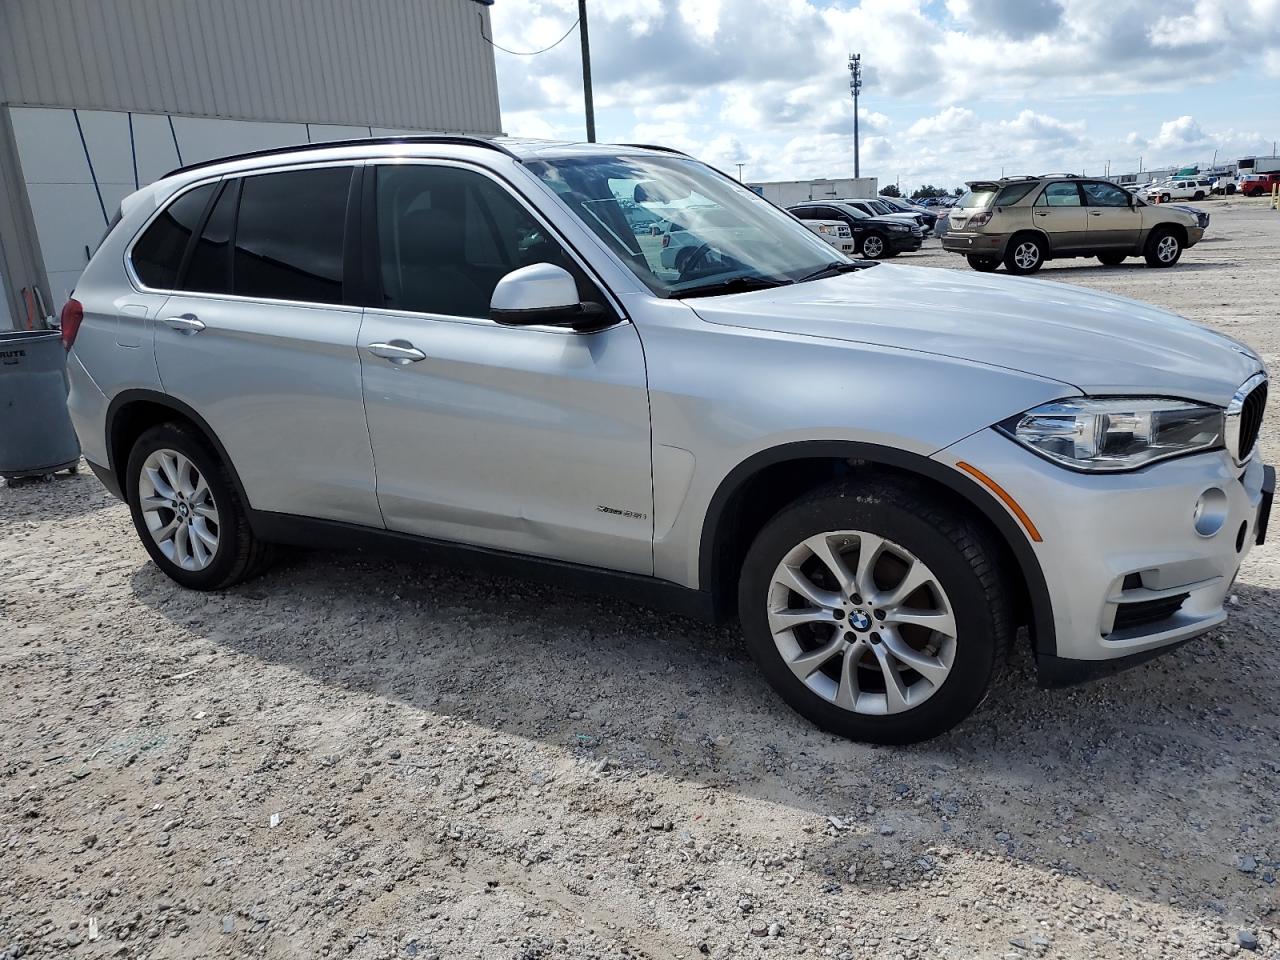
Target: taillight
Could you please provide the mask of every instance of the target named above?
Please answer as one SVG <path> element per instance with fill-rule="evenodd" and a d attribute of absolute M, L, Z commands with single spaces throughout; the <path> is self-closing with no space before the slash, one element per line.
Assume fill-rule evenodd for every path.
<path fill-rule="evenodd" d="M 662 238 L 662 242 L 661 244 L 662 248 L 667 248 L 670 244 L 670 234 L 664 234 Z"/>
<path fill-rule="evenodd" d="M 67 301 L 62 310 L 60 323 L 61 329 L 61 338 L 66 350 L 70 350 L 73 346 L 84 316 L 83 305 L 77 300 L 72 298 Z"/>
<path fill-rule="evenodd" d="M 973 216 L 970 221 L 969 226 L 981 226 L 989 223 L 992 217 L 992 211 L 984 211 Z"/>

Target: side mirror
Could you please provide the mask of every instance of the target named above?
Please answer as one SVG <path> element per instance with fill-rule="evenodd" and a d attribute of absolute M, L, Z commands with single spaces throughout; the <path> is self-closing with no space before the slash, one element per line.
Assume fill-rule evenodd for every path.
<path fill-rule="evenodd" d="M 510 326 L 564 326 L 579 330 L 597 329 L 605 318 L 604 309 L 598 304 L 580 302 L 575 280 L 564 268 L 548 263 L 539 263 L 514 270 L 500 279 L 491 297 L 490 318 L 497 323 Z"/>

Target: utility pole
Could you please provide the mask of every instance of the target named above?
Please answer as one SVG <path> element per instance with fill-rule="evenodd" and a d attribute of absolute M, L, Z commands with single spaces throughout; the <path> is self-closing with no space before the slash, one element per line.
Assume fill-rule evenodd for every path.
<path fill-rule="evenodd" d="M 738 169 L 738 173 L 739 181 L 743 183 L 743 176 L 742 172 L 745 165 L 745 162 L 738 162 L 734 165 L 736 165 Z"/>
<path fill-rule="evenodd" d="M 851 92 L 854 104 L 854 148 L 855 178 L 860 178 L 859 109 L 859 101 L 862 79 L 861 54 L 850 54 L 848 62 L 850 77 L 849 87 Z"/>
<path fill-rule="evenodd" d="M 591 72 L 588 23 L 586 4 L 586 0 L 578 0 L 583 82 L 587 139 L 588 142 L 594 143 L 596 138 Z"/>

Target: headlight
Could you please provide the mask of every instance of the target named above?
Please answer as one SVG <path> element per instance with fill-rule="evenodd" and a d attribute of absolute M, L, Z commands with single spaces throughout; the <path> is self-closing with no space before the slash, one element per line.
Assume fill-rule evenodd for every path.
<path fill-rule="evenodd" d="M 906 231 L 910 229 L 908 225 L 901 223 L 889 223 L 885 225 L 890 231 Z"/>
<path fill-rule="evenodd" d="M 1225 415 L 1221 408 L 1168 399 L 1150 398 L 1079 399 L 1051 402 L 997 424 L 998 430 L 1044 457 L 1072 469 L 1093 472 L 1130 470 L 1164 458 L 1222 447 Z"/>

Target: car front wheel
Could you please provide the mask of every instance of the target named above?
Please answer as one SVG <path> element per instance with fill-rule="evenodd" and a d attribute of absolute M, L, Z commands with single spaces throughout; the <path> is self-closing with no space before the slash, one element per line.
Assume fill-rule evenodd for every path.
<path fill-rule="evenodd" d="M 739 587 L 739 615 L 750 652 L 772 687 L 798 712 L 827 731 L 856 740 L 881 743 L 911 743 L 937 736 L 961 722 L 982 700 L 1007 655 L 1011 628 L 1008 597 L 997 568 L 996 551 L 980 528 L 910 483 L 873 480 L 862 483 L 843 482 L 823 488 L 785 508 L 766 525 L 748 551 Z"/>
<path fill-rule="evenodd" d="M 1017 275 L 1026 275 L 1034 273 L 1043 266 L 1045 251 L 1043 240 L 1033 235 L 1025 234 L 1013 238 L 1009 245 L 1004 258 L 1006 269 L 1009 273 Z"/>
<path fill-rule="evenodd" d="M 221 590 L 257 575 L 270 563 L 271 547 L 256 538 L 249 526 L 246 511 L 228 470 L 215 451 L 189 426 L 168 422 L 145 431 L 133 445 L 126 470 L 126 496 L 137 533 L 153 561 L 169 577 L 185 587 L 200 590 Z"/>
<path fill-rule="evenodd" d="M 887 245 L 883 237 L 878 234 L 873 233 L 866 236 L 863 241 L 862 246 L 862 253 L 864 257 L 872 259 L 880 259 L 886 256 Z"/>
<path fill-rule="evenodd" d="M 1152 267 L 1171 267 L 1179 261 L 1183 251 L 1183 245 L 1177 234 L 1167 229 L 1158 229 L 1149 236 L 1145 250 L 1145 258 L 1148 265 Z"/>

